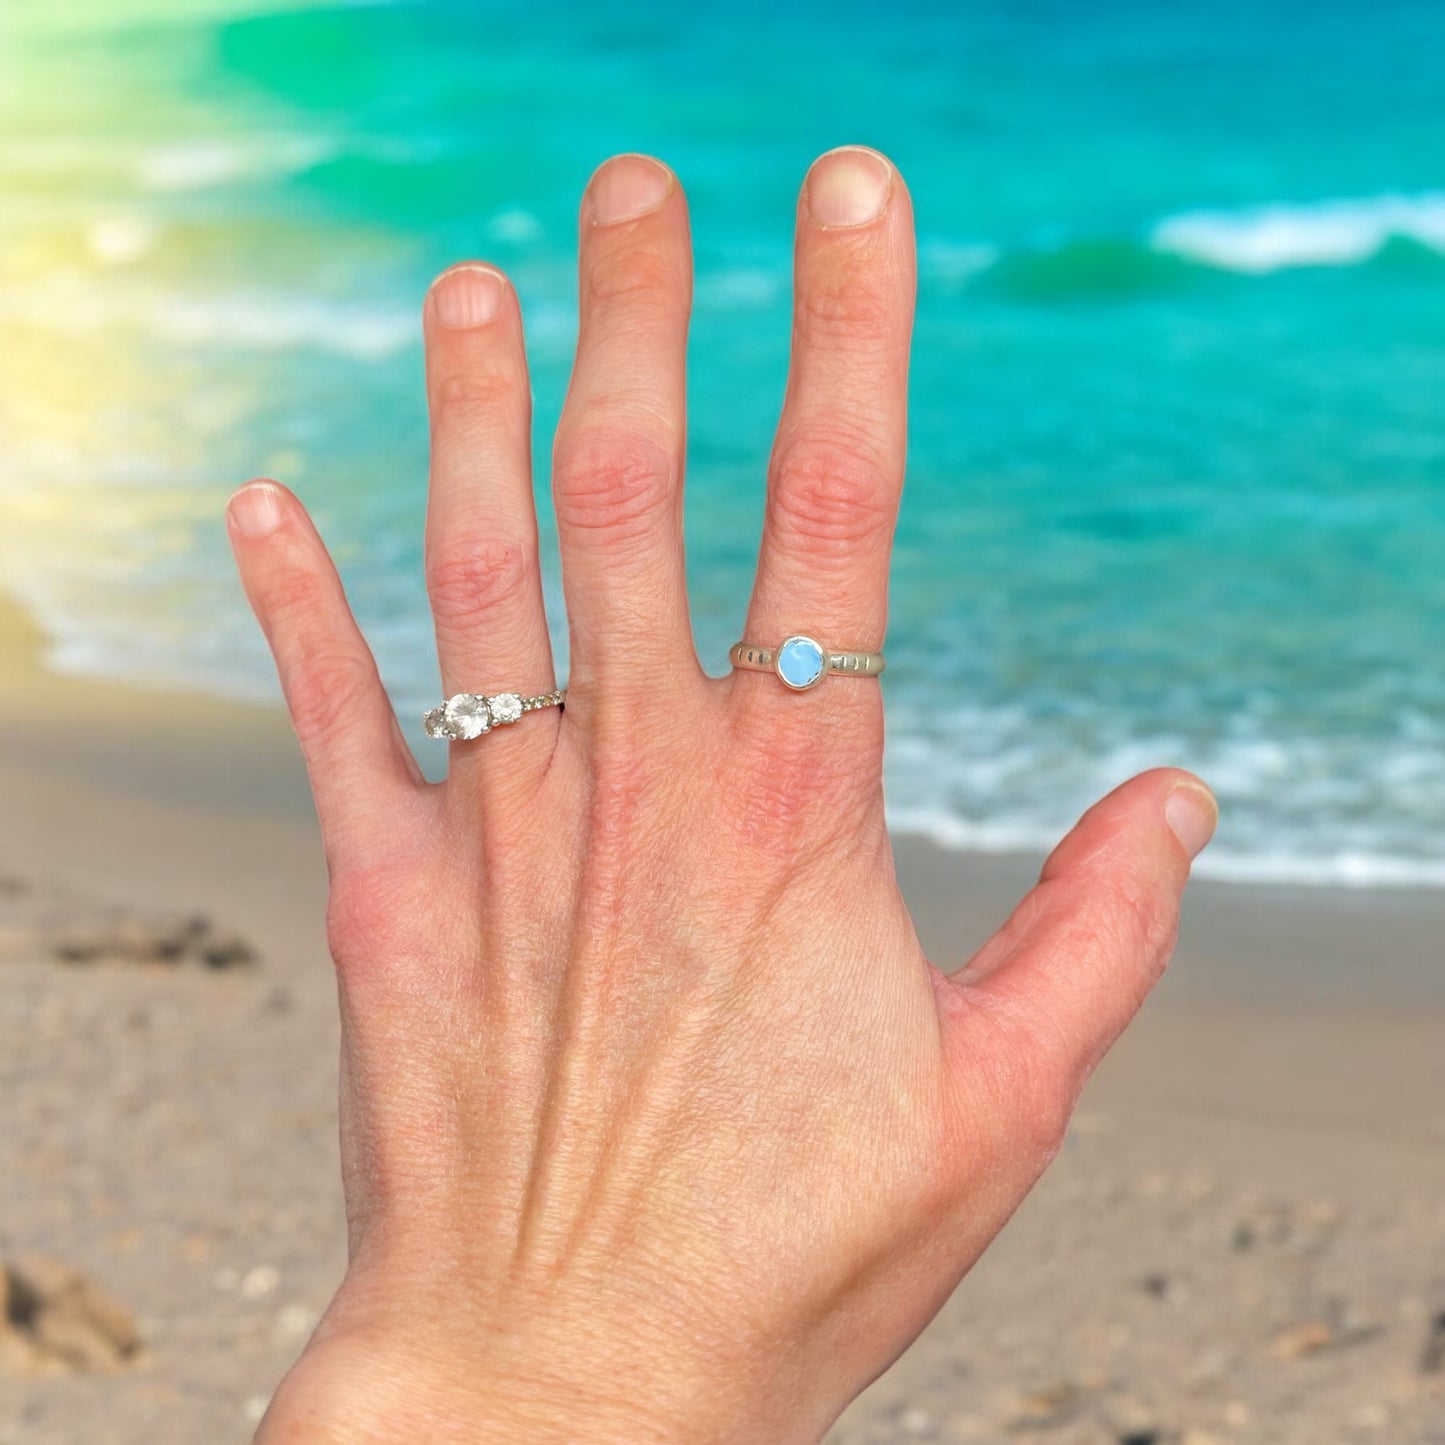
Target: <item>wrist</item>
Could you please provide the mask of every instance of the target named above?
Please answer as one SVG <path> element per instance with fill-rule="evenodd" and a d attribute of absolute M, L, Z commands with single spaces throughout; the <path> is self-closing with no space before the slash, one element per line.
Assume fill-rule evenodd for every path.
<path fill-rule="evenodd" d="M 822 1433 L 796 1435 L 776 1422 L 757 1419 L 758 1396 L 721 1377 L 708 1382 L 692 1378 L 657 1357 L 619 1361 L 612 1341 L 607 1364 L 583 1359 L 585 1326 L 579 1326 L 578 1337 L 567 1345 L 539 1345 L 526 1352 L 523 1366 L 503 1365 L 481 1358 L 446 1358 L 440 1349 L 420 1347 L 414 1337 L 384 1333 L 340 1333 L 315 1341 L 286 1376 L 256 1434 L 255 1445 L 389 1445 L 401 1439 L 542 1445 L 583 1440 L 595 1445 L 703 1445 L 740 1439 L 807 1440 Z M 446 1347 L 466 1350 L 460 1338 Z"/>

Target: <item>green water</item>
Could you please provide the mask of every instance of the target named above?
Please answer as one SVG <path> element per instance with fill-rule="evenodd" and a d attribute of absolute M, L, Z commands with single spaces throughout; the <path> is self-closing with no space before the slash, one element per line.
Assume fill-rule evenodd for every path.
<path fill-rule="evenodd" d="M 1445 403 L 1444 9 L 1436 3 L 1143 5 L 732 5 L 697 12 L 659 5 L 68 3 L 10 8 L 0 20 L 0 564 L 52 633 L 58 666 L 270 695 L 270 670 L 230 575 L 218 509 L 236 481 L 268 471 L 302 492 L 334 545 L 399 705 L 411 720 L 437 687 L 418 564 L 426 461 L 415 312 L 430 274 L 466 254 L 500 261 L 516 279 L 529 321 L 543 459 L 574 342 L 574 207 L 591 167 L 613 150 L 653 149 L 678 169 L 692 203 L 699 274 L 693 348 L 689 548 L 699 647 L 717 671 L 742 620 L 759 522 L 763 471 L 785 372 L 792 198 L 811 156 L 847 139 L 879 144 L 901 164 L 916 197 L 921 253 L 913 444 L 891 622 L 889 797 L 894 823 L 964 847 L 1038 847 L 1129 770 L 1165 761 L 1197 767 L 1221 792 L 1225 821 L 1208 866 L 1231 876 L 1316 882 L 1445 883 Z"/>

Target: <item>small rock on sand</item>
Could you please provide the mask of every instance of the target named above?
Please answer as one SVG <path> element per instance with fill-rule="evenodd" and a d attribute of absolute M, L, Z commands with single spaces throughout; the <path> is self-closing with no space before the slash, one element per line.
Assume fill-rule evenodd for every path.
<path fill-rule="evenodd" d="M 211 969 L 226 969 L 255 962 L 258 954 L 248 940 L 239 933 L 218 929 L 209 917 L 198 912 L 156 913 L 123 908 L 62 886 L 28 888 L 18 885 L 12 889 L 0 888 L 0 957 L 40 956 L 75 965 L 118 964 L 151 965 L 180 965 L 192 962 Z"/>
<path fill-rule="evenodd" d="M 59 961 L 75 964 L 181 964 L 193 961 L 216 970 L 255 962 L 255 951 L 245 939 L 235 933 L 217 933 L 205 916 L 193 915 L 162 919 L 125 915 L 116 917 L 69 922 L 49 930 L 46 949 Z"/>
<path fill-rule="evenodd" d="M 1270 1353 L 1279 1359 L 1290 1360 L 1301 1359 L 1329 1349 L 1339 1341 L 1334 1326 L 1323 1320 L 1312 1320 L 1291 1327 L 1278 1334 L 1271 1343 Z"/>
<path fill-rule="evenodd" d="M 1050 1428 L 1067 1423 L 1080 1412 L 1090 1393 L 1081 1383 L 1071 1380 L 1061 1380 L 1047 1386 L 1021 1394 L 1009 1414 L 1008 1427 L 1014 1430 Z"/>
<path fill-rule="evenodd" d="M 1445 1311 L 1440 1311 L 1434 1315 L 1430 1323 L 1420 1361 L 1420 1370 L 1422 1374 L 1432 1375 L 1441 1373 L 1445 1368 Z"/>
<path fill-rule="evenodd" d="M 79 1269 L 60 1261 L 43 1257 L 28 1257 L 10 1261 L 0 1268 L 0 1302 L 4 1312 L 0 1322 L 0 1363 L 13 1373 L 111 1372 L 136 1359 L 142 1346 L 132 1314 Z"/>
<path fill-rule="evenodd" d="M 931 1413 L 921 1407 L 913 1406 L 904 1409 L 898 1416 L 898 1427 L 904 1435 L 915 1438 L 927 1437 L 935 1434 L 936 1422 Z"/>

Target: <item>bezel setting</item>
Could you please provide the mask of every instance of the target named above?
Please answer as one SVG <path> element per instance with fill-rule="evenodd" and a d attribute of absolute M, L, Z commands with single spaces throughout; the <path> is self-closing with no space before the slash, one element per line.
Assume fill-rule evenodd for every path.
<path fill-rule="evenodd" d="M 806 691 L 818 685 L 828 673 L 828 650 L 816 638 L 803 634 L 794 634 L 784 639 L 774 651 L 774 671 L 783 685 L 794 691 Z M 789 648 L 803 648 L 811 650 L 817 656 L 816 671 L 807 680 L 799 682 L 791 680 L 784 672 L 784 660 Z"/>

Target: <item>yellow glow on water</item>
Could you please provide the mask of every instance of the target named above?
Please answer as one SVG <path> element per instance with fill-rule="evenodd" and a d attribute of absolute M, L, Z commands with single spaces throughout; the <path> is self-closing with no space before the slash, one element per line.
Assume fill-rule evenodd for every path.
<path fill-rule="evenodd" d="M 138 26 L 216 22 L 237 18 L 302 10 L 352 8 L 359 0 L 14 0 L 0 25 L 0 33 L 13 32 L 40 35 L 80 31 L 113 32 Z"/>
<path fill-rule="evenodd" d="M 135 47 L 121 30 L 234 14 L 240 7 L 211 0 L 18 0 L 0 6 L 0 481 L 0 582 L 47 613 L 95 577 L 124 578 L 177 548 L 229 479 L 216 479 L 215 488 L 162 485 L 180 474 L 204 480 L 208 461 L 183 418 L 194 379 L 149 346 L 156 322 L 182 291 L 189 246 L 174 235 L 152 170 L 181 142 L 193 145 L 209 129 L 224 134 L 228 123 L 220 109 L 166 74 L 167 58 L 183 73 L 188 46 Z"/>
<path fill-rule="evenodd" d="M 315 0 L 0 0 L 0 586 L 27 606 L 51 638 L 53 664 L 86 672 L 125 671 L 151 680 L 189 682 L 197 658 L 211 662 L 208 684 L 251 693 L 266 676 L 230 566 L 222 521 L 224 499 L 239 482 L 259 471 L 307 482 L 336 442 L 313 417 L 334 416 L 346 377 L 415 344 L 415 315 L 369 291 L 355 268 L 391 262 L 393 238 L 346 223 L 344 260 L 304 178 L 337 152 L 329 124 L 230 65 L 229 27 L 290 12 L 359 8 Z"/>

